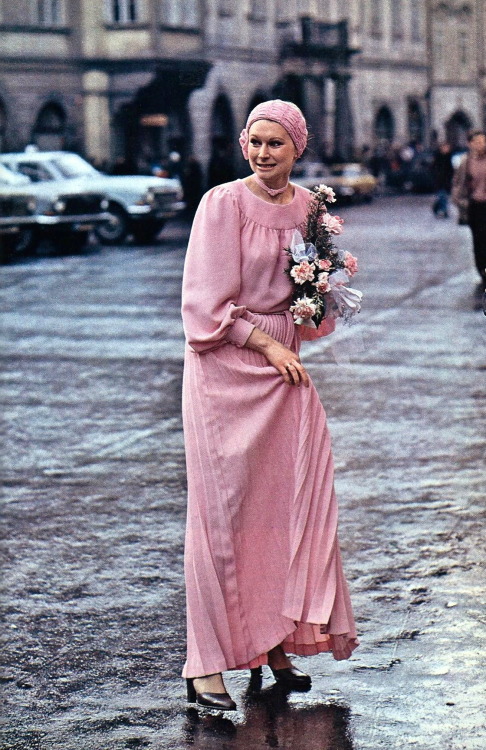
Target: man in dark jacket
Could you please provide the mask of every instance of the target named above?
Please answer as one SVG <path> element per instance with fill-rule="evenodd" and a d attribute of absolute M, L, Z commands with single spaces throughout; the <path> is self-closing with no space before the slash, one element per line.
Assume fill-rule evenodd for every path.
<path fill-rule="evenodd" d="M 448 201 L 451 190 L 452 180 L 454 171 L 451 159 L 451 146 L 447 143 L 441 143 L 435 154 L 432 169 L 436 192 L 436 197 L 432 209 L 436 218 L 441 214 L 444 218 L 448 218 Z"/>

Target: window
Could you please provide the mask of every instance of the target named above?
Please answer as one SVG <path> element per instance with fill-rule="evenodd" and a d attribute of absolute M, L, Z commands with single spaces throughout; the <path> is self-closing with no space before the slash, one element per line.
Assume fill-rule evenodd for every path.
<path fill-rule="evenodd" d="M 221 16 L 229 16 L 233 15 L 233 0 L 218 0 L 218 14 Z"/>
<path fill-rule="evenodd" d="M 392 32 L 392 36 L 394 40 L 403 39 L 403 5 L 402 0 L 394 0 L 391 4 L 391 16 Z"/>
<path fill-rule="evenodd" d="M 19 173 L 29 178 L 34 183 L 53 180 L 54 178 L 45 166 L 39 163 L 22 162 L 17 165 L 17 169 Z"/>
<path fill-rule="evenodd" d="M 467 66 L 469 64 L 468 45 L 468 33 L 466 29 L 461 29 L 458 33 L 458 56 L 460 65 L 463 67 Z"/>
<path fill-rule="evenodd" d="M 45 105 L 40 111 L 37 117 L 32 133 L 31 141 L 43 150 L 61 150 L 64 146 L 64 140 L 66 129 L 66 114 L 63 108 L 58 104 L 53 102 Z"/>
<path fill-rule="evenodd" d="M 267 5 L 266 0 L 250 0 L 249 11 L 249 18 L 253 20 L 260 21 L 264 21 L 267 16 Z"/>
<path fill-rule="evenodd" d="M 393 141 L 395 129 L 393 116 L 389 108 L 384 104 L 378 111 L 375 117 L 374 129 L 375 137 L 378 142 L 386 141 L 390 143 Z"/>
<path fill-rule="evenodd" d="M 139 0 L 109 0 L 108 7 L 108 18 L 109 22 L 117 24 L 126 24 L 138 22 L 140 20 L 139 15 Z"/>
<path fill-rule="evenodd" d="M 418 42 L 422 41 L 422 0 L 411 0 L 411 38 L 413 42 Z"/>
<path fill-rule="evenodd" d="M 36 14 L 36 22 L 42 26 L 59 26 L 62 22 L 62 15 L 61 0 L 36 0 L 35 10 Z"/>
<path fill-rule="evenodd" d="M 383 33 L 383 17 L 382 0 L 371 0 L 371 7 L 370 28 L 371 36 L 377 39 L 382 37 Z"/>
<path fill-rule="evenodd" d="M 200 24 L 199 0 L 163 0 L 162 5 L 162 23 L 167 26 L 183 28 L 197 28 Z"/>

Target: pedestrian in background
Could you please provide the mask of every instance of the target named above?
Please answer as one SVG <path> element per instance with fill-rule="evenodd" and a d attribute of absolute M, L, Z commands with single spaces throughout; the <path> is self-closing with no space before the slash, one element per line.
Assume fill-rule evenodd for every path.
<path fill-rule="evenodd" d="M 440 215 L 447 219 L 449 215 L 449 208 L 448 204 L 454 172 L 451 157 L 451 147 L 449 143 L 443 141 L 439 146 L 434 155 L 434 159 L 432 163 L 432 171 L 436 193 L 435 200 L 432 207 L 433 212 L 436 217 Z"/>
<path fill-rule="evenodd" d="M 203 174 L 201 166 L 199 162 L 194 155 L 189 155 L 182 173 L 182 182 L 184 197 L 187 207 L 187 211 L 192 218 L 196 210 L 203 193 Z"/>
<path fill-rule="evenodd" d="M 333 329 L 335 321 L 325 319 L 317 332 L 297 326 L 289 309 L 293 286 L 285 272 L 289 260 L 284 248 L 290 246 L 294 231 L 305 223 L 310 192 L 288 181 L 293 165 L 306 148 L 307 130 L 302 112 L 291 103 L 275 100 L 259 104 L 250 114 L 239 141 L 253 175 L 217 186 L 203 196 L 195 217 L 187 252 L 183 282 L 182 313 L 187 342 L 184 371 L 183 410 L 188 482 L 188 511 L 185 556 L 187 603 L 187 661 L 182 674 L 187 678 L 188 701 L 223 710 L 237 707 L 225 689 L 222 671 L 249 668 L 258 683 L 262 665 L 269 665 L 276 680 L 288 690 L 309 690 L 312 679 L 293 665 L 287 654 L 311 655 L 330 651 L 335 659 L 348 659 L 357 644 L 355 626 L 337 538 L 337 512 L 330 441 L 324 412 L 317 393 L 299 357 L 300 337 L 324 335 Z"/>
<path fill-rule="evenodd" d="M 469 224 L 472 233 L 474 257 L 477 270 L 481 278 L 480 286 L 482 292 L 486 287 L 486 132 L 482 129 L 474 129 L 468 135 L 468 141 L 469 153 L 463 157 L 454 175 L 452 190 L 453 202 L 458 206 L 461 220 Z"/>

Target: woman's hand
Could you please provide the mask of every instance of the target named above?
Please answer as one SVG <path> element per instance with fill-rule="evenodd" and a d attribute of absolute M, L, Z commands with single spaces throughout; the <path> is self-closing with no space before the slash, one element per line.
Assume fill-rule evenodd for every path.
<path fill-rule="evenodd" d="M 270 364 L 280 373 L 287 384 L 308 387 L 310 383 L 309 377 L 297 354 L 257 328 L 254 328 L 251 334 L 245 344 L 246 347 L 259 352 L 264 355 Z"/>

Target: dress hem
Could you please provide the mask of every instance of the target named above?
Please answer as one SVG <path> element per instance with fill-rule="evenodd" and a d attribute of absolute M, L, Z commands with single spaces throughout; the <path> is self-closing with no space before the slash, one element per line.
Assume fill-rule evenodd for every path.
<path fill-rule="evenodd" d="M 213 668 L 205 674 L 191 675 L 187 674 L 187 663 L 183 670 L 182 676 L 189 679 L 201 677 L 219 672 L 247 670 L 254 669 L 260 666 L 268 665 L 268 651 L 280 644 L 285 653 L 303 657 L 314 656 L 323 653 L 330 653 L 337 662 L 350 658 L 353 652 L 360 644 L 357 637 L 348 633 L 337 634 L 327 633 L 322 640 L 311 643 L 296 643 L 289 639 L 296 630 L 287 634 L 283 639 L 271 646 L 263 653 L 244 663 L 233 666 L 224 665 L 220 668 Z"/>

